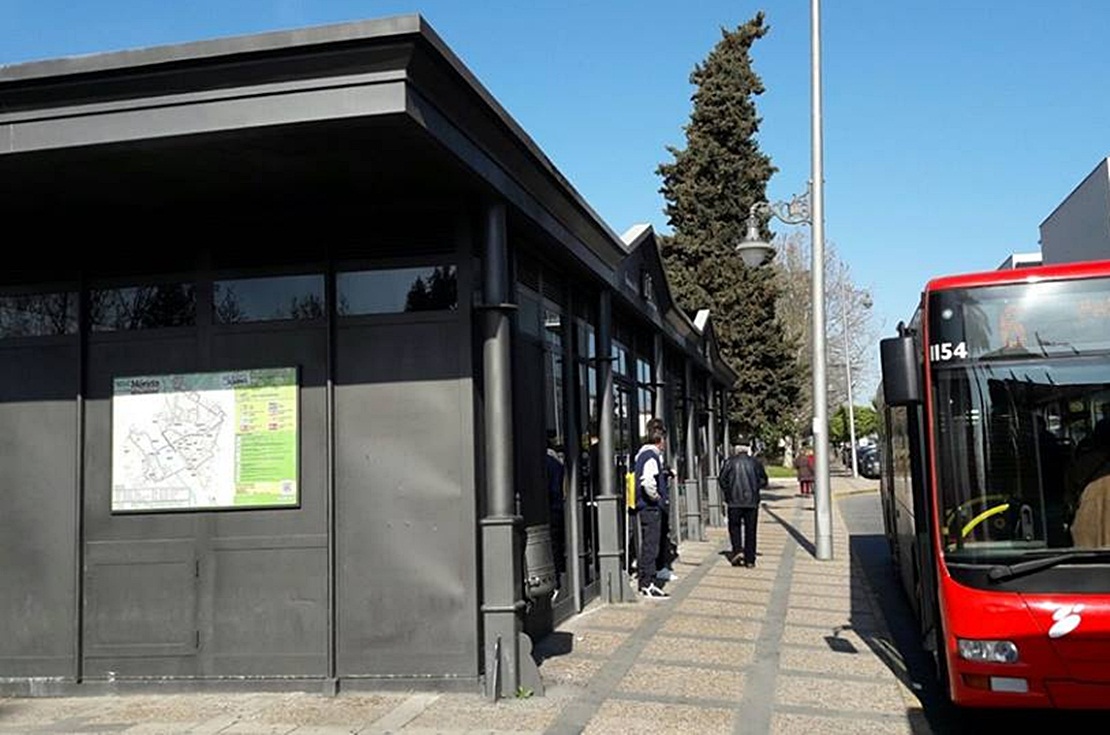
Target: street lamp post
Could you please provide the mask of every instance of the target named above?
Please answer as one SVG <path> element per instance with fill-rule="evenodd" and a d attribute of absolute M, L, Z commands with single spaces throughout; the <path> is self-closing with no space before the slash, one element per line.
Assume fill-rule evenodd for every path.
<path fill-rule="evenodd" d="M 846 377 L 848 416 L 851 456 L 851 466 L 853 479 L 858 477 L 858 451 L 856 431 L 854 421 L 854 406 L 852 388 L 849 317 L 848 305 L 850 290 L 846 271 L 842 263 L 841 272 L 841 291 L 842 325 L 844 340 L 844 357 Z M 864 293 L 860 304 L 866 309 L 870 309 L 872 305 L 870 296 Z"/>
<path fill-rule="evenodd" d="M 846 378 L 849 430 L 851 454 L 851 466 L 853 479 L 858 477 L 858 466 L 857 441 L 854 420 L 854 408 L 852 390 L 851 368 L 849 350 L 850 339 L 848 327 L 847 288 L 846 283 L 842 285 L 842 311 L 844 338 L 844 354 Z"/>
<path fill-rule="evenodd" d="M 812 312 L 813 423 L 812 428 L 815 447 L 815 483 L 814 488 L 816 535 L 816 559 L 832 560 L 831 502 L 828 443 L 824 284 L 824 239 L 823 148 L 821 106 L 820 41 L 820 0 L 811 0 L 811 182 L 804 199 L 796 196 L 787 206 L 757 202 L 750 208 L 747 237 L 736 249 L 746 264 L 759 266 L 774 249 L 759 238 L 757 214 L 759 210 L 771 213 L 790 225 L 808 221 L 812 228 L 811 306 Z M 792 210 L 805 213 L 805 219 L 796 219 Z"/>

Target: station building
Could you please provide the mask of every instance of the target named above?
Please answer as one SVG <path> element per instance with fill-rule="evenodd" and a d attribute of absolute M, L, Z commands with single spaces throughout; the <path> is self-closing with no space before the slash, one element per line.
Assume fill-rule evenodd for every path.
<path fill-rule="evenodd" d="M 708 313 L 690 319 L 672 300 L 652 228 L 613 232 L 422 18 L 416 15 L 0 67 L 0 201 L 11 257 L 0 284 L 0 693 L 41 694 L 158 685 L 356 688 L 366 686 L 481 688 L 496 698 L 535 681 L 530 645 L 589 604 L 631 601 L 624 478 L 649 417 L 663 416 L 678 478 L 672 521 L 683 538 L 701 538 L 715 508 L 715 471 L 729 441 L 721 407 L 737 376 L 721 359 Z"/>

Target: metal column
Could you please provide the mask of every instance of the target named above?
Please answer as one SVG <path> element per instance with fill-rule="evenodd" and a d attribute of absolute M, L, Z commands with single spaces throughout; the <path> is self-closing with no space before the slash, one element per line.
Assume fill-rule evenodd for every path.
<path fill-rule="evenodd" d="M 701 518 L 701 498 L 697 468 L 696 437 L 696 401 L 694 397 L 693 364 L 688 358 L 685 365 L 685 394 L 687 403 L 685 435 L 687 476 L 684 483 L 686 499 L 686 514 L 687 538 L 698 541 L 705 541 L 704 527 Z"/>
<path fill-rule="evenodd" d="M 673 425 L 673 414 L 667 415 L 665 356 L 662 334 L 656 333 L 653 340 L 653 358 L 655 370 L 654 378 L 655 396 L 655 404 L 653 408 L 655 416 L 663 419 L 667 432 L 665 439 L 664 454 L 666 466 L 673 470 L 676 466 L 671 435 L 677 429 Z M 676 543 L 680 541 L 682 537 L 678 507 L 678 492 L 676 475 L 671 475 L 670 502 L 668 510 L 668 517 L 670 533 Z"/>
<path fill-rule="evenodd" d="M 531 654 L 531 641 L 523 631 L 523 613 L 525 606 L 523 591 L 523 519 L 515 513 L 514 482 L 514 452 L 512 427 L 511 314 L 516 307 L 510 300 L 505 204 L 497 203 L 489 206 L 485 214 L 483 265 L 483 400 L 486 515 L 481 521 L 482 598 L 485 692 L 492 700 L 515 696 L 523 685 L 536 693 L 543 692 L 538 670 Z"/>
<path fill-rule="evenodd" d="M 708 408 L 707 419 L 708 443 L 707 452 L 707 465 L 706 469 L 707 477 L 709 512 L 709 526 L 714 527 L 720 527 L 724 525 L 721 504 L 720 490 L 717 483 L 719 466 L 717 439 L 716 434 L 717 407 L 716 391 L 711 374 L 707 378 L 707 404 Z"/>
<path fill-rule="evenodd" d="M 611 293 L 603 290 L 600 297 L 598 327 L 598 396 L 601 402 L 598 420 L 599 440 L 598 448 L 600 479 L 597 501 L 598 525 L 598 553 L 601 570 L 602 594 L 608 603 L 630 601 L 634 597 L 624 568 L 623 559 L 625 538 L 622 521 L 625 512 L 623 488 L 621 493 L 617 494 L 614 460 L 614 390 L 611 335 L 612 320 Z"/>
<path fill-rule="evenodd" d="M 582 594 L 583 564 L 586 560 L 581 557 L 581 535 L 582 521 L 579 500 L 581 491 L 580 480 L 582 421 L 575 404 L 575 348 L 572 326 L 576 294 L 569 292 L 561 326 L 563 399 L 564 433 L 563 439 L 567 482 L 566 489 L 564 527 L 566 531 L 565 548 L 567 574 L 567 581 L 573 593 L 575 611 L 581 611 L 583 606 Z"/>
<path fill-rule="evenodd" d="M 732 446 L 730 432 L 729 407 L 729 390 L 724 390 L 721 394 L 721 411 L 723 418 L 723 440 L 724 456 L 726 460 L 732 456 Z"/>

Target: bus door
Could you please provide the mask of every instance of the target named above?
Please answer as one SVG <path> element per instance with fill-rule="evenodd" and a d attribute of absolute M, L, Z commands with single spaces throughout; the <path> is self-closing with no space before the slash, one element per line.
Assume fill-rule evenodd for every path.
<path fill-rule="evenodd" d="M 937 651 L 938 605 L 937 593 L 938 585 L 938 552 L 933 541 L 933 511 L 928 470 L 924 458 L 929 456 L 928 451 L 923 406 L 911 406 L 907 412 L 908 439 L 911 450 L 909 454 L 914 522 L 914 564 L 917 577 L 917 588 L 914 595 L 918 613 L 923 646 L 928 651 Z"/>
<path fill-rule="evenodd" d="M 914 581 L 910 599 L 916 609 L 924 647 L 931 651 L 937 650 L 938 607 L 937 602 L 938 568 L 938 552 L 933 543 L 933 508 L 927 458 L 931 452 L 926 431 L 923 368 L 918 356 L 922 353 L 919 331 L 899 325 L 899 337 L 880 341 L 885 404 L 905 407 L 905 445 L 909 468 L 910 500 L 913 519 L 912 528 L 913 540 L 910 549 Z M 903 463 L 894 453 L 888 461 L 898 468 Z"/>

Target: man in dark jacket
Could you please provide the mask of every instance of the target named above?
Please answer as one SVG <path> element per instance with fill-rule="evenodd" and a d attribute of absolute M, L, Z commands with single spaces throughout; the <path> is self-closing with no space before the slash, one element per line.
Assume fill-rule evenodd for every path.
<path fill-rule="evenodd" d="M 763 464 L 750 455 L 750 448 L 744 444 L 734 447 L 734 455 L 725 462 L 718 476 L 718 482 L 727 508 L 728 524 L 731 546 L 730 561 L 735 566 L 754 567 L 756 554 L 756 533 L 758 513 L 762 489 L 768 486 L 768 479 Z"/>

